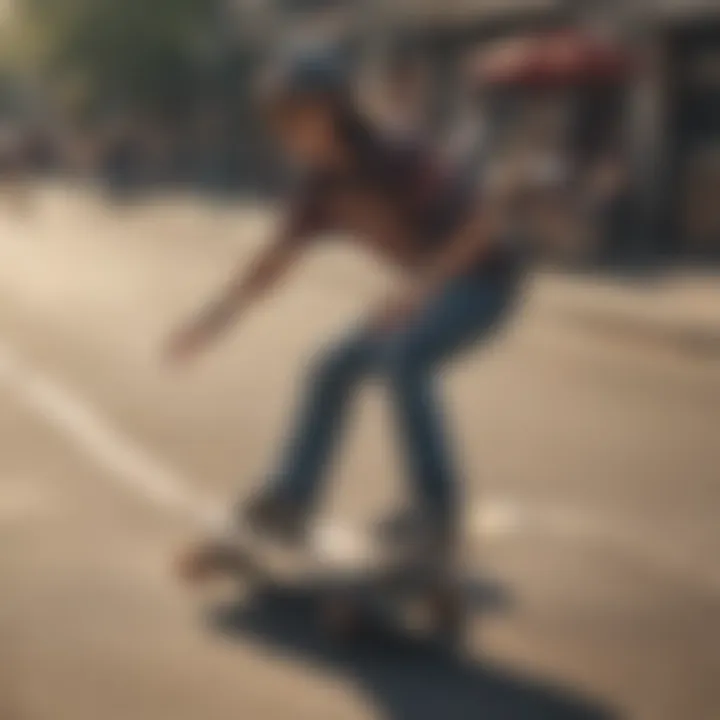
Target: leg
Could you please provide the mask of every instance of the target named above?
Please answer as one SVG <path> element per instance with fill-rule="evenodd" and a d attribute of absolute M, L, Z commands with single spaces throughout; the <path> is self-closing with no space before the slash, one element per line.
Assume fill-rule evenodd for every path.
<path fill-rule="evenodd" d="M 485 335 L 500 320 L 512 294 L 511 289 L 504 285 L 465 277 L 456 281 L 434 300 L 405 328 L 395 333 L 385 341 L 383 356 L 384 370 L 389 382 L 410 473 L 422 510 L 448 530 L 452 530 L 458 503 L 458 490 L 447 437 L 435 394 L 436 373 L 442 361 Z"/>
<path fill-rule="evenodd" d="M 345 424 L 348 407 L 354 393 L 371 368 L 373 340 L 360 330 L 322 355 L 311 371 L 304 400 L 294 423 L 293 432 L 275 477 L 276 491 L 292 502 L 308 508 L 318 496 L 319 487 Z"/>
<path fill-rule="evenodd" d="M 415 496 L 425 517 L 430 516 L 444 526 L 452 526 L 455 513 L 457 488 L 448 440 L 437 397 L 435 379 L 432 372 L 411 353 L 395 350 L 397 354 L 389 362 L 387 369 L 401 440 L 405 452 L 408 474 L 412 480 Z"/>

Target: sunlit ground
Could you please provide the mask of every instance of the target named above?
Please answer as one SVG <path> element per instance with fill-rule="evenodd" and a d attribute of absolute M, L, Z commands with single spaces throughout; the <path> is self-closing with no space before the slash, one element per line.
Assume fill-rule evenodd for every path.
<path fill-rule="evenodd" d="M 467 480 L 467 542 L 474 570 L 499 583 L 507 602 L 473 622 L 467 657 L 454 661 L 422 648 L 404 649 L 393 644 L 341 652 L 327 647 L 297 605 L 238 608 L 225 629 L 208 627 L 194 601 L 170 576 L 170 559 L 190 537 L 201 499 L 230 499 L 250 491 L 271 462 L 294 401 L 296 386 L 313 351 L 380 297 L 388 279 L 371 260 L 339 245 L 320 246 L 288 284 L 195 367 L 174 370 L 161 364 L 160 348 L 167 332 L 216 290 L 235 262 L 249 258 L 273 216 L 268 208 L 168 196 L 126 207 L 109 204 L 95 189 L 42 188 L 31 213 L 0 208 L 0 572 L 1 716 L 10 720 L 96 720 L 222 718 L 567 718 L 624 717 L 652 720 L 710 719 L 720 715 L 720 595 L 718 509 L 720 505 L 720 349 L 717 344 L 718 276 L 686 276 L 650 288 L 545 274 L 535 278 L 511 328 L 492 348 L 466 357 L 447 377 L 447 402 Z M 326 509 L 338 525 L 362 522 L 387 509 L 404 488 L 382 393 L 373 387 L 360 409 Z"/>

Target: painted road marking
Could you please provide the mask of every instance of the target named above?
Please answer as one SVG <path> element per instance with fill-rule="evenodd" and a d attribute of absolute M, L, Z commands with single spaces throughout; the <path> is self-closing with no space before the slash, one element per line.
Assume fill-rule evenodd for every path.
<path fill-rule="evenodd" d="M 106 470 L 117 483 L 155 505 L 183 513 L 193 519 L 210 520 L 218 511 L 217 505 L 195 491 L 191 482 L 180 473 L 143 450 L 139 445 L 113 426 L 94 408 L 76 394 L 54 380 L 34 369 L 4 344 L 0 344 L 0 379 L 22 404 L 35 412 Z"/>
<path fill-rule="evenodd" d="M 95 461 L 120 486 L 158 507 L 183 514 L 187 519 L 204 527 L 220 527 L 227 515 L 222 504 L 198 493 L 190 479 L 146 451 L 137 443 L 117 428 L 78 394 L 31 366 L 9 347 L 0 342 L 0 381 L 22 403 L 36 413 Z M 468 529 L 473 538 L 491 541 L 521 535 L 545 535 L 583 541 L 613 548 L 626 556 L 720 594 L 720 576 L 697 564 L 690 558 L 658 548 L 637 529 L 622 527 L 608 519 L 555 505 L 529 504 L 510 499 L 497 498 L 484 500 L 471 515 Z M 317 539 L 318 544 L 327 546 L 327 556 L 337 557 L 338 553 L 352 554 L 366 545 L 363 533 L 346 524 L 326 521 Z"/>

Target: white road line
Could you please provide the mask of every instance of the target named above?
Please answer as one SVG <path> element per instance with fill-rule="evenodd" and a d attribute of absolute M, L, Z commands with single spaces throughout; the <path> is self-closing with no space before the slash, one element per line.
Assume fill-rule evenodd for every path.
<path fill-rule="evenodd" d="M 191 480 L 144 450 L 141 446 L 115 427 L 89 403 L 63 385 L 29 365 L 7 345 L 0 343 L 0 381 L 22 403 L 35 412 L 105 469 L 118 485 L 160 508 L 179 513 L 202 527 L 218 527 L 223 523 L 225 513 L 222 506 L 197 492 Z M 472 537 L 490 541 L 520 535 L 544 535 L 583 541 L 610 548 L 667 574 L 682 578 L 711 592 L 720 594 L 720 577 L 699 566 L 690 558 L 659 548 L 637 531 L 620 527 L 611 521 L 553 505 L 528 505 L 514 500 L 486 499 L 471 512 L 468 530 Z M 318 545 L 327 546 L 328 556 L 351 555 L 366 545 L 364 537 L 350 526 L 327 520 L 318 536 Z"/>
<path fill-rule="evenodd" d="M 177 511 L 204 522 L 212 518 L 218 511 L 217 505 L 195 491 L 191 482 L 176 471 L 147 453 L 138 445 L 113 426 L 89 404 L 51 378 L 33 369 L 8 347 L 0 343 L 0 380 L 22 404 L 31 409 L 64 435 L 109 473 L 121 485 L 160 507 Z"/>

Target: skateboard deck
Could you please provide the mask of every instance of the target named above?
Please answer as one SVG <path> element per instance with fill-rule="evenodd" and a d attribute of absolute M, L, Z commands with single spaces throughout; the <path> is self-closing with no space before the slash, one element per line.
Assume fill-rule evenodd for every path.
<path fill-rule="evenodd" d="M 247 527 L 233 527 L 231 531 L 212 532 L 191 547 L 181 558 L 179 570 L 182 578 L 197 584 L 216 578 L 231 579 L 240 583 L 252 594 L 310 589 L 315 600 L 317 619 L 322 629 L 336 640 L 349 640 L 361 633 L 367 623 L 379 620 L 414 628 L 423 628 L 432 635 L 456 644 L 463 634 L 465 611 L 454 573 L 447 567 L 428 562 L 426 558 L 413 556 L 407 549 L 390 547 L 371 533 L 328 521 L 320 521 L 315 524 L 305 542 L 296 546 L 285 546 L 259 538 Z"/>

